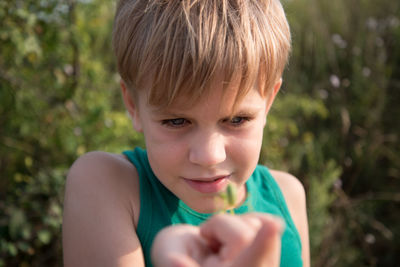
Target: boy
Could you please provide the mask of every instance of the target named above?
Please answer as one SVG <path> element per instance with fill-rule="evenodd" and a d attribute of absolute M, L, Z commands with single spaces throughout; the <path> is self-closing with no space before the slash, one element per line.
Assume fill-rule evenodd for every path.
<path fill-rule="evenodd" d="M 120 75 L 123 99 L 135 129 L 145 135 L 146 151 L 138 148 L 120 155 L 98 152 L 89 153 L 76 160 L 67 177 L 63 230 L 64 262 L 68 266 L 151 266 L 150 251 L 157 234 L 169 225 L 175 225 L 164 230 L 157 236 L 153 250 L 154 264 L 158 266 L 240 266 L 244 262 L 251 267 L 271 264 L 285 266 L 309 266 L 308 237 L 304 189 L 293 176 L 257 165 L 261 146 L 266 117 L 281 84 L 281 77 L 290 49 L 290 31 L 279 0 L 147 0 L 121 0 L 117 7 L 113 36 L 113 43 Z M 230 184 L 237 189 L 236 201 L 229 208 L 220 197 Z M 261 213 L 270 213 L 282 218 L 286 225 L 281 237 L 277 219 Z M 240 216 L 212 215 L 228 208 L 238 214 L 258 212 Z"/>

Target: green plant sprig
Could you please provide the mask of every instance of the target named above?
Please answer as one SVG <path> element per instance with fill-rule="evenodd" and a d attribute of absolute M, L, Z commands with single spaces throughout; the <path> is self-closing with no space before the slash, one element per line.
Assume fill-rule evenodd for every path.
<path fill-rule="evenodd" d="M 236 203 L 237 199 L 237 190 L 236 186 L 231 183 L 229 183 L 226 189 L 226 191 L 222 192 L 219 196 L 224 202 L 224 211 L 227 210 L 231 214 L 235 214 L 234 210 L 233 208 Z"/>

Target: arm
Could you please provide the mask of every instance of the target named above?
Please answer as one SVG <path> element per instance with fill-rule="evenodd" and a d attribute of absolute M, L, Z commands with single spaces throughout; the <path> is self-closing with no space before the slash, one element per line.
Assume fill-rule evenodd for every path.
<path fill-rule="evenodd" d="M 309 237 L 308 230 L 308 224 L 306 206 L 306 197 L 303 185 L 301 183 L 298 179 L 291 175 L 287 173 L 279 171 L 272 171 L 271 169 L 271 173 L 276 180 L 283 194 L 287 204 L 290 213 L 296 227 L 300 235 L 302 246 L 302 251 L 303 267 L 309 267 L 310 265 Z"/>
<path fill-rule="evenodd" d="M 137 174 L 133 166 L 121 156 L 98 152 L 93 152 L 79 158 L 72 166 L 67 178 L 64 203 L 63 232 L 63 245 L 64 263 L 65 267 L 94 266 L 144 266 L 144 262 L 140 243 L 135 232 L 135 221 L 137 222 L 139 202 Z"/>

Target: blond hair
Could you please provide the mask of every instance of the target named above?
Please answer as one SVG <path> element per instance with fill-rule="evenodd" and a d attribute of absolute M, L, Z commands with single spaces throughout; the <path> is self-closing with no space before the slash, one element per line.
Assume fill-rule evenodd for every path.
<path fill-rule="evenodd" d="M 147 89 L 149 104 L 165 107 L 171 104 L 180 96 L 189 97 L 193 102 L 210 90 L 217 77 L 223 77 L 224 88 L 233 82 L 238 85 L 237 99 L 239 99 L 256 85 L 262 95 L 266 95 L 282 74 L 288 58 L 291 40 L 289 27 L 280 0 L 121 0 L 117 6 L 113 34 L 113 45 L 116 56 L 118 69 L 122 79 L 134 95 L 140 90 Z"/>

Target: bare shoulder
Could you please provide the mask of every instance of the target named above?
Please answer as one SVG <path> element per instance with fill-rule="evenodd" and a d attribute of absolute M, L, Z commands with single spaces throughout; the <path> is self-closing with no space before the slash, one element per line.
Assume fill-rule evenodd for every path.
<path fill-rule="evenodd" d="M 71 194 L 83 193 L 86 197 L 96 196 L 102 191 L 102 198 L 110 198 L 114 197 L 123 202 L 125 207 L 134 215 L 135 205 L 139 203 L 139 188 L 138 175 L 135 167 L 122 155 L 109 153 L 98 151 L 94 151 L 83 155 L 77 159 L 71 167 L 67 176 L 66 187 L 66 198 Z"/>
<path fill-rule="evenodd" d="M 70 169 L 67 178 L 67 183 L 71 180 L 74 182 L 83 183 L 88 182 L 90 183 L 96 181 L 104 180 L 112 183 L 129 182 L 135 183 L 137 180 L 137 173 L 135 167 L 122 155 L 98 151 L 94 151 L 83 155 L 76 160 Z M 77 182 L 76 179 L 80 179 Z"/>
<path fill-rule="evenodd" d="M 305 192 L 304 187 L 300 181 L 294 176 L 286 172 L 275 170 L 270 170 L 270 171 L 272 175 L 275 179 L 279 186 L 285 198 L 285 199 L 288 203 L 288 205 L 298 203 L 298 201 L 305 201 Z"/>
<path fill-rule="evenodd" d="M 288 173 L 282 171 L 272 170 L 270 172 L 275 179 L 279 186 L 282 192 L 292 218 L 297 228 L 299 228 L 300 221 L 302 218 L 303 214 L 306 210 L 306 200 L 305 191 L 303 186 L 301 182 L 294 176 Z"/>
<path fill-rule="evenodd" d="M 91 152 L 78 158 L 70 168 L 67 178 L 65 189 L 63 225 L 63 240 L 64 266 L 128 266 L 135 262 L 142 263 L 141 247 L 135 231 L 139 210 L 139 188 L 138 177 L 135 167 L 122 155 L 100 152 Z"/>
<path fill-rule="evenodd" d="M 90 171 L 103 170 L 114 171 L 113 169 L 116 167 L 121 167 L 133 170 L 134 166 L 130 163 L 128 161 L 123 155 L 119 154 L 115 154 L 99 151 L 93 151 L 83 155 L 78 158 L 70 168 L 69 176 L 72 172 L 74 174 L 81 171 Z"/>
<path fill-rule="evenodd" d="M 275 179 L 279 186 L 283 194 L 293 221 L 300 235 L 302 246 L 302 250 L 303 266 L 310 266 L 309 243 L 308 224 L 306 204 L 306 195 L 304 187 L 300 181 L 294 176 L 288 173 L 280 171 L 274 170 L 270 170 L 271 174 Z"/>

